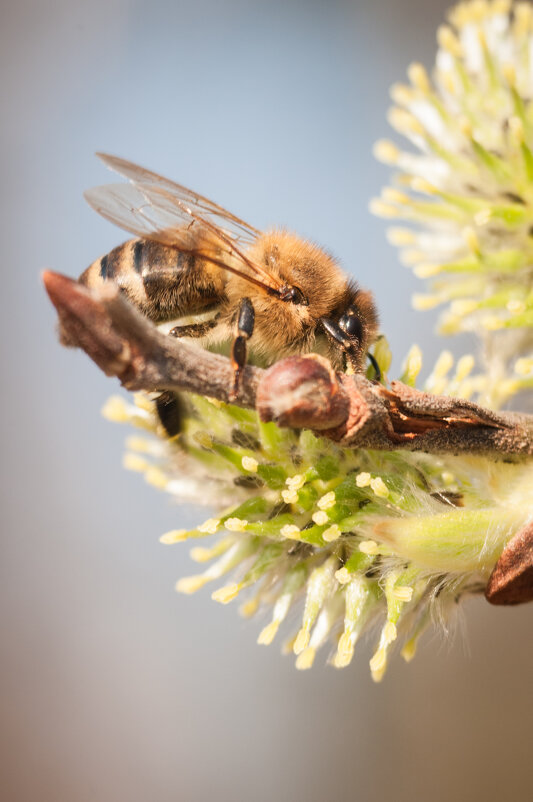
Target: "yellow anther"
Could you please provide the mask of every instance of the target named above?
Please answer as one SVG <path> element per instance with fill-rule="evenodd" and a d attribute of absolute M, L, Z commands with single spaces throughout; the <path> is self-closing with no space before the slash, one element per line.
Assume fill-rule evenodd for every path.
<path fill-rule="evenodd" d="M 356 485 L 361 488 L 369 486 L 371 482 L 372 478 L 370 473 L 366 472 L 360 472 L 356 477 Z"/>
<path fill-rule="evenodd" d="M 425 132 L 424 128 L 418 119 L 408 111 L 402 108 L 396 107 L 392 107 L 389 111 L 387 117 L 389 124 L 400 133 L 406 135 L 415 134 L 413 135 L 423 136 Z"/>
<path fill-rule="evenodd" d="M 287 504 L 293 504 L 297 503 L 298 499 L 298 493 L 292 489 L 281 490 L 281 494 L 283 501 Z"/>
<path fill-rule="evenodd" d="M 241 588 L 239 584 L 235 583 L 231 583 L 218 589 L 211 594 L 211 598 L 219 603 L 226 604 L 232 601 L 238 594 Z"/>
<path fill-rule="evenodd" d="M 400 155 L 400 150 L 394 143 L 389 140 L 383 140 L 383 139 L 376 142 L 373 148 L 373 154 L 376 159 L 381 162 L 388 165 L 392 165 L 396 164 Z"/>
<path fill-rule="evenodd" d="M 363 553 L 373 556 L 379 554 L 379 548 L 377 543 L 373 540 L 362 541 L 359 545 L 359 550 Z"/>
<path fill-rule="evenodd" d="M 348 584 L 351 581 L 352 577 L 349 572 L 345 566 L 342 567 L 335 572 L 335 577 L 338 583 L 342 585 Z"/>
<path fill-rule="evenodd" d="M 445 25 L 441 25 L 437 31 L 437 40 L 440 47 L 448 52 L 456 58 L 461 58 L 462 52 L 460 42 L 451 29 Z"/>
<path fill-rule="evenodd" d="M 381 477 L 376 477 L 370 480 L 370 486 L 375 495 L 382 498 L 387 498 L 389 495 L 389 491 L 386 485 L 383 481 Z"/>
<path fill-rule="evenodd" d="M 371 659 L 369 663 L 373 681 L 380 682 L 385 672 L 387 659 L 385 648 L 379 648 Z"/>
<path fill-rule="evenodd" d="M 185 577 L 181 579 L 176 583 L 175 588 L 179 593 L 191 594 L 203 587 L 209 580 L 209 578 L 203 575 L 197 575 L 195 576 Z"/>
<path fill-rule="evenodd" d="M 437 264 L 424 263 L 416 265 L 413 269 L 413 273 L 419 278 L 423 279 L 431 277 L 438 275 L 441 271 L 441 266 Z"/>
<path fill-rule="evenodd" d="M 331 542 L 339 538 L 341 534 L 341 532 L 337 524 L 333 524 L 327 529 L 323 533 L 322 538 L 327 542 Z"/>
<path fill-rule="evenodd" d="M 203 563 L 208 561 L 212 558 L 213 554 L 212 549 L 196 546 L 198 547 L 193 547 L 190 551 L 190 558 L 196 562 Z M 170 542 L 165 540 L 164 541 L 160 538 L 161 542 Z"/>
<path fill-rule="evenodd" d="M 161 469 L 154 466 L 150 466 L 145 473 L 145 479 L 147 483 L 159 489 L 165 489 L 168 484 L 168 478 L 164 472 Z"/>
<path fill-rule="evenodd" d="M 416 240 L 415 234 L 412 230 L 403 228 L 389 228 L 386 233 L 387 238 L 390 244 L 398 247 L 402 247 L 414 244 Z"/>
<path fill-rule="evenodd" d="M 453 366 L 454 362 L 453 356 L 450 351 L 444 350 L 439 356 L 435 364 L 432 375 L 435 377 L 440 378 L 445 377 L 449 372 Z"/>
<path fill-rule="evenodd" d="M 224 523 L 224 528 L 229 531 L 236 532 L 245 532 L 248 524 L 247 520 L 236 518 L 238 517 L 234 517 L 227 519 Z"/>
<path fill-rule="evenodd" d="M 306 481 L 304 476 L 300 474 L 297 474 L 292 477 L 288 477 L 286 480 L 287 487 L 291 489 L 296 491 L 301 489 L 305 485 L 305 481 Z"/>
<path fill-rule="evenodd" d="M 410 65 L 407 72 L 409 79 L 414 87 L 425 94 L 430 91 L 430 84 L 426 69 L 422 64 L 414 62 Z"/>
<path fill-rule="evenodd" d="M 145 472 L 152 466 L 148 461 L 139 455 L 131 452 L 126 452 L 123 457 L 122 462 L 124 468 L 128 470 L 139 472 Z"/>
<path fill-rule="evenodd" d="M 400 106 L 408 106 L 417 98 L 412 88 L 406 85 L 396 83 L 390 89 L 390 96 L 393 101 Z"/>
<path fill-rule="evenodd" d="M 248 618 L 252 616 L 256 613 L 259 606 L 259 600 L 257 596 L 251 599 L 250 599 L 243 603 L 239 609 L 240 615 L 246 618 Z"/>
<path fill-rule="evenodd" d="M 411 601 L 413 594 L 413 588 L 408 586 L 396 586 L 393 590 L 393 597 L 399 601 L 407 603 L 407 602 Z"/>
<path fill-rule="evenodd" d="M 220 519 L 210 518 L 197 527 L 198 531 L 205 534 L 214 534 L 217 530 L 220 524 Z"/>
<path fill-rule="evenodd" d="M 300 653 L 296 661 L 295 665 L 298 670 L 306 670 L 312 667 L 316 654 L 316 650 L 312 647 L 307 647 L 304 651 Z"/>
<path fill-rule="evenodd" d="M 241 461 L 243 469 L 247 471 L 252 473 L 256 473 L 258 469 L 259 464 L 257 460 L 253 458 L 248 456 L 244 456 Z"/>
<path fill-rule="evenodd" d="M 385 201 L 398 204 L 405 205 L 410 203 L 410 199 L 408 195 L 395 188 L 391 187 L 385 187 L 382 192 L 382 195 Z"/>
<path fill-rule="evenodd" d="M 293 649 L 294 653 L 298 655 L 306 649 L 309 643 L 310 637 L 309 631 L 303 626 L 299 631 L 294 642 Z"/>
<path fill-rule="evenodd" d="M 383 638 L 387 644 L 392 643 L 397 637 L 397 630 L 395 624 L 391 621 L 387 621 L 383 628 Z"/>
<path fill-rule="evenodd" d="M 102 408 L 101 413 L 104 418 L 113 422 L 127 422 L 131 417 L 128 411 L 127 405 L 122 396 L 114 395 L 107 400 Z"/>
<path fill-rule="evenodd" d="M 444 301 L 439 295 L 434 295 L 414 294 L 412 298 L 412 304 L 413 308 L 419 311 L 425 311 L 430 310 L 434 308 Z"/>
<path fill-rule="evenodd" d="M 264 627 L 257 639 L 257 643 L 261 645 L 269 645 L 273 640 L 278 630 L 279 626 L 279 622 L 274 620 Z"/>
<path fill-rule="evenodd" d="M 336 500 L 335 491 L 330 491 L 324 495 L 318 500 L 317 505 L 320 510 L 327 510 L 331 508 L 335 505 Z"/>
<path fill-rule="evenodd" d="M 389 219 L 400 217 L 398 209 L 394 206 L 386 203 L 380 199 L 372 199 L 369 204 L 369 209 L 371 213 L 379 217 Z"/>
<path fill-rule="evenodd" d="M 187 540 L 187 529 L 176 529 L 168 532 L 160 536 L 159 541 L 164 544 L 173 544 Z"/>
<path fill-rule="evenodd" d="M 297 525 L 290 524 L 286 524 L 281 528 L 280 533 L 282 536 L 288 539 L 299 539 L 301 534 L 300 530 Z"/>
<path fill-rule="evenodd" d="M 427 180 L 417 176 L 411 180 L 411 186 L 413 190 L 422 193 L 432 195 L 438 193 L 438 189 L 432 184 Z"/>

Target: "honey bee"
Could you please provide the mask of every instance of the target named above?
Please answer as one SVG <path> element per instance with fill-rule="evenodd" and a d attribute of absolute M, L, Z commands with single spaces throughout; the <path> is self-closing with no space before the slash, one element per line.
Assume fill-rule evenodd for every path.
<path fill-rule="evenodd" d="M 91 264 L 80 277 L 81 284 L 95 288 L 110 280 L 117 284 L 130 302 L 155 323 L 178 322 L 180 318 L 211 312 L 207 319 L 175 326 L 169 331 L 172 336 L 199 338 L 207 347 L 230 341 L 234 380 L 230 396 L 236 396 L 249 349 L 264 364 L 270 364 L 287 354 L 317 352 L 328 356 L 336 370 L 362 371 L 365 355 L 371 360 L 379 380 L 379 367 L 367 350 L 377 334 L 378 318 L 372 294 L 359 288 L 328 253 L 310 242 L 284 230 L 260 231 L 201 195 L 137 165 L 110 155 L 97 154 L 108 167 L 129 181 L 90 189 L 84 196 L 98 213 L 136 236 Z"/>

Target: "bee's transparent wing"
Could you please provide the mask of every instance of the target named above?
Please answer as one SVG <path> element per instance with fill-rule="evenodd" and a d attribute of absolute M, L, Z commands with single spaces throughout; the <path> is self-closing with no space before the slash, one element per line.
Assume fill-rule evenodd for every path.
<path fill-rule="evenodd" d="M 108 154 L 96 153 L 106 166 L 148 192 L 152 189 L 159 188 L 198 215 L 225 231 L 235 243 L 246 246 L 252 243 L 261 232 L 214 202 L 196 192 L 142 167 L 126 160 Z"/>
<path fill-rule="evenodd" d="M 139 237 L 155 240 L 181 251 L 192 253 L 261 287 L 268 292 L 278 293 L 283 286 L 280 279 L 246 256 L 228 233 L 206 219 L 200 217 L 160 187 L 148 187 L 130 183 L 106 185 L 94 188 L 84 193 L 86 200 L 103 217 Z"/>

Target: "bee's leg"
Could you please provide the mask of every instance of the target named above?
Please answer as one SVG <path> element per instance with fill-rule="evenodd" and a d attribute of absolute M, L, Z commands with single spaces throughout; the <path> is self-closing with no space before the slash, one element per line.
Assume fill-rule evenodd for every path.
<path fill-rule="evenodd" d="M 382 377 L 381 370 L 377 361 L 373 355 L 367 352 L 366 356 L 369 361 L 374 369 L 375 373 L 374 381 L 380 383 Z"/>
<path fill-rule="evenodd" d="M 237 395 L 243 370 L 245 366 L 247 357 L 247 342 L 253 334 L 255 319 L 255 314 L 253 306 L 249 298 L 243 298 L 240 302 L 237 323 L 237 335 L 233 342 L 231 352 L 231 359 L 234 372 L 234 380 L 232 389 L 229 396 L 230 400 L 234 400 Z"/>
<path fill-rule="evenodd" d="M 210 330 L 216 327 L 218 324 L 219 313 L 213 318 L 206 321 L 191 324 L 179 325 L 170 330 L 169 334 L 177 338 L 182 337 L 200 338 L 208 334 Z"/>

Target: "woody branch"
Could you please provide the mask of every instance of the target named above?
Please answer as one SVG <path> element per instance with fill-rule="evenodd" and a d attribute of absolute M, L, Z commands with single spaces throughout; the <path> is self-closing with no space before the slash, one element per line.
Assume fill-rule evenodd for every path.
<path fill-rule="evenodd" d="M 335 374 L 327 360 L 312 355 L 285 358 L 267 370 L 249 366 L 244 370 L 240 390 L 233 404 L 256 409 L 263 421 L 274 421 L 282 427 L 308 428 L 345 446 L 379 449 L 405 449 L 441 453 L 467 452 L 503 458 L 533 455 L 533 416 L 509 412 L 497 413 L 461 399 L 437 396 L 415 390 L 398 382 L 392 382 L 390 389 L 371 382 L 361 375 Z M 126 301 L 114 284 L 92 291 L 65 276 L 47 271 L 43 276 L 46 289 L 58 313 L 62 342 L 82 348 L 108 376 L 116 376 L 128 390 L 185 390 L 228 402 L 233 380 L 233 372 L 229 359 L 162 334 L 156 326 Z"/>

